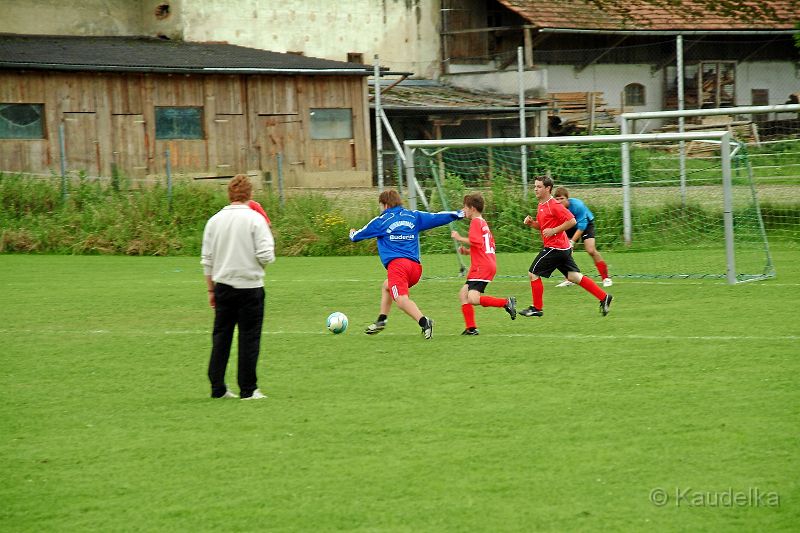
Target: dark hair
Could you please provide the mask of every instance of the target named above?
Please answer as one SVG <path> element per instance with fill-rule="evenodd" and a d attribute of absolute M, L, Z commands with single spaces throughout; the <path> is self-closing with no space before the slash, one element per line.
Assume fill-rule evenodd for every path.
<path fill-rule="evenodd" d="M 231 202 L 245 202 L 251 199 L 252 195 L 252 185 L 247 175 L 241 174 L 237 174 L 232 178 L 228 184 L 228 197 Z"/>
<path fill-rule="evenodd" d="M 379 203 L 386 205 L 387 208 L 390 208 L 402 205 L 402 199 L 400 195 L 397 191 L 393 189 L 382 191 L 378 198 Z"/>
<path fill-rule="evenodd" d="M 553 185 L 554 187 L 554 183 L 551 177 L 547 176 L 537 176 L 534 181 L 538 181 L 542 182 L 542 183 L 545 188 L 549 188 L 552 192 Z"/>
<path fill-rule="evenodd" d="M 463 205 L 476 209 L 480 213 L 482 213 L 485 205 L 484 199 L 481 193 L 478 192 L 465 195 L 463 201 Z"/>
<path fill-rule="evenodd" d="M 553 196 L 556 197 L 562 196 L 566 198 L 569 198 L 569 193 L 567 188 L 563 187 L 557 187 L 553 193 Z"/>

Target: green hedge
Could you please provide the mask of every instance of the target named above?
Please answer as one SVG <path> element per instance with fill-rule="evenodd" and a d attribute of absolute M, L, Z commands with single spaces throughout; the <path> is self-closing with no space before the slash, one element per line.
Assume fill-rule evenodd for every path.
<path fill-rule="evenodd" d="M 171 202 L 164 186 L 130 191 L 115 182 L 105 184 L 84 179 L 70 184 L 66 201 L 62 200 L 59 179 L 33 179 L 16 175 L 0 174 L 0 252 L 75 254 L 163 255 L 199 255 L 203 229 L 208 218 L 228 203 L 224 191 L 193 183 L 178 184 L 173 188 Z M 256 196 L 271 216 L 279 255 L 292 256 L 364 255 L 377 253 L 374 239 L 354 244 L 348 238 L 348 228 L 362 226 L 378 213 L 377 192 L 345 198 L 331 199 L 321 194 L 291 195 L 282 207 L 276 196 L 264 192 Z M 485 215 L 492 228 L 500 252 L 530 251 L 533 246 L 531 231 L 520 223 L 533 210 L 532 201 L 524 202 L 519 191 L 500 176 L 485 193 L 489 200 Z M 681 217 L 676 219 L 677 205 L 663 205 L 638 211 L 637 219 L 663 228 L 648 238 L 647 246 L 667 247 L 675 244 L 670 223 L 718 229 L 721 216 L 718 207 L 690 206 L 681 210 Z M 763 204 L 761 210 L 770 237 L 800 243 L 800 205 Z M 606 249 L 622 243 L 622 214 L 620 206 L 592 206 L 598 220 L 598 244 Z M 448 175 L 444 188 L 446 203 L 435 197 L 431 202 L 430 210 L 459 209 L 466 188 L 458 178 Z M 422 241 L 423 253 L 451 252 L 453 246 L 448 226 L 429 231 Z M 459 221 L 454 226 L 466 234 L 467 224 Z"/>

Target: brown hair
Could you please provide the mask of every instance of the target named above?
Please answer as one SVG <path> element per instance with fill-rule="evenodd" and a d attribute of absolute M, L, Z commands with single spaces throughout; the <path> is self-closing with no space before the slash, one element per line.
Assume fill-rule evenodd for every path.
<path fill-rule="evenodd" d="M 547 176 L 537 176 L 534 181 L 538 181 L 542 182 L 542 183 L 545 188 L 549 188 L 552 192 L 553 185 L 554 187 L 554 183 L 551 177 Z"/>
<path fill-rule="evenodd" d="M 557 187 L 553 193 L 553 196 L 556 197 L 562 196 L 566 198 L 569 198 L 569 193 L 566 187 Z"/>
<path fill-rule="evenodd" d="M 393 189 L 382 191 L 378 198 L 379 203 L 386 205 L 387 208 L 390 208 L 402 205 L 402 199 L 400 195 L 397 191 Z"/>
<path fill-rule="evenodd" d="M 247 175 L 241 174 L 237 174 L 232 178 L 228 184 L 228 197 L 231 202 L 245 202 L 251 199 L 252 195 L 252 185 Z"/>
<path fill-rule="evenodd" d="M 478 192 L 465 195 L 463 202 L 464 206 L 470 207 L 476 209 L 480 213 L 482 213 L 485 205 L 484 199 L 481 193 Z"/>

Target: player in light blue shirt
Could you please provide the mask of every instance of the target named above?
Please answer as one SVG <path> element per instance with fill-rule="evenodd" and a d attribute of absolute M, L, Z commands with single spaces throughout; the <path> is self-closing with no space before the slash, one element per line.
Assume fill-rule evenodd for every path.
<path fill-rule="evenodd" d="M 568 190 L 564 187 L 557 187 L 553 194 L 555 199 L 570 211 L 576 219 L 576 225 L 566 232 L 573 247 L 579 239 L 583 242 L 585 250 L 592 258 L 603 281 L 603 287 L 612 287 L 613 282 L 609 275 L 607 265 L 596 247 L 595 238 L 594 215 L 584 202 L 576 198 L 570 198 Z M 563 287 L 573 285 L 569 280 L 565 280 L 557 285 Z"/>

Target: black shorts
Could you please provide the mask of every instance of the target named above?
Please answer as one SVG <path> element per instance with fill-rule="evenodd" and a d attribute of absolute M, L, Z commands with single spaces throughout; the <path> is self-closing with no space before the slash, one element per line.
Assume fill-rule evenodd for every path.
<path fill-rule="evenodd" d="M 565 276 L 570 272 L 580 272 L 578 267 L 573 258 L 571 249 L 564 250 L 553 248 L 543 248 L 534 260 L 529 269 L 529 272 L 540 277 L 549 278 L 553 271 L 557 269 Z"/>
<path fill-rule="evenodd" d="M 581 242 L 586 241 L 584 239 L 595 238 L 595 231 L 594 220 L 588 222 L 588 224 L 581 236 Z M 574 226 L 566 231 L 567 236 L 571 239 L 575 233 L 577 228 Z"/>
<path fill-rule="evenodd" d="M 473 280 L 468 280 L 466 283 L 468 290 L 474 290 L 480 293 L 484 293 L 485 290 L 489 282 L 485 281 Z"/>

